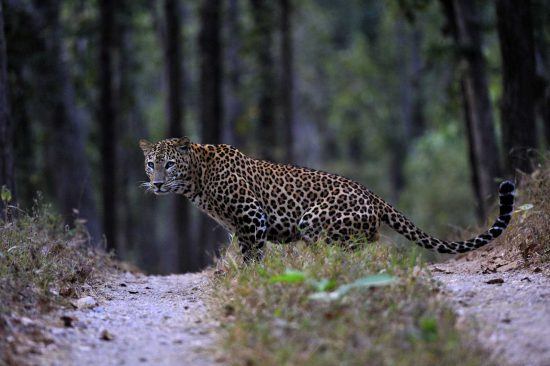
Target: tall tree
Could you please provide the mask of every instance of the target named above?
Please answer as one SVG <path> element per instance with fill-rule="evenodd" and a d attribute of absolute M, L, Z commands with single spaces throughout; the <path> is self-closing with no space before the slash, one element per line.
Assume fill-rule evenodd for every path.
<path fill-rule="evenodd" d="M 399 90 L 399 114 L 395 124 L 391 126 L 388 135 L 392 153 L 390 165 L 390 177 L 392 189 L 392 201 L 397 203 L 400 195 L 406 184 L 405 180 L 404 167 L 407 155 L 414 140 L 421 136 L 425 127 L 424 114 L 424 101 L 421 80 L 423 76 L 423 61 L 420 53 L 422 38 L 422 34 L 420 28 L 411 29 L 404 20 L 398 19 L 395 23 L 396 40 L 395 44 L 400 50 L 397 62 L 398 68 Z"/>
<path fill-rule="evenodd" d="M 222 93 L 222 55 L 220 34 L 221 20 L 221 2 L 217 0 L 202 0 L 200 8 L 200 21 L 201 27 L 199 35 L 200 69 L 200 115 L 202 143 L 216 144 L 221 142 L 223 110 Z M 219 244 L 223 239 L 224 230 L 220 230 L 215 222 L 203 214 L 201 215 L 200 230 L 201 256 L 201 264 L 205 265 L 209 263 L 210 256 L 216 252 Z"/>
<path fill-rule="evenodd" d="M 275 119 L 275 105 L 276 95 L 275 80 L 276 82 L 273 53 L 273 38 L 274 22 L 272 2 L 268 0 L 251 0 L 254 25 L 254 44 L 253 48 L 255 52 L 258 71 L 259 87 L 258 117 L 259 121 L 257 131 L 258 131 L 259 153 L 261 158 L 269 160 L 274 160 L 274 152 L 277 146 L 277 131 Z"/>
<path fill-rule="evenodd" d="M 497 23 L 502 62 L 502 70 L 503 94 L 501 104 L 502 134 L 506 161 L 508 170 L 512 173 L 517 170 L 529 173 L 534 169 L 532 164 L 533 152 L 537 145 L 535 115 L 535 57 L 533 33 L 533 26 L 530 1 L 508 0 L 498 0 L 496 3 Z"/>
<path fill-rule="evenodd" d="M 280 0 L 280 29 L 281 35 L 280 39 L 281 43 L 281 56 L 282 72 L 280 85 L 281 99 L 281 111 L 282 127 L 284 135 L 284 149 L 285 155 L 284 160 L 288 163 L 293 163 L 295 159 L 294 146 L 294 121 L 293 94 L 294 90 L 293 55 L 292 32 L 292 23 L 293 5 L 292 0 Z"/>
<path fill-rule="evenodd" d="M 86 220 L 86 225 L 93 239 L 99 240 L 101 233 L 100 224 L 92 189 L 92 177 L 89 161 L 85 151 L 87 129 L 77 109 L 74 88 L 68 65 L 68 53 L 63 44 L 63 35 L 60 21 L 61 11 L 61 2 L 57 0 L 41 1 L 36 9 L 46 24 L 48 30 L 41 32 L 46 36 L 43 40 L 46 60 L 41 67 L 44 76 L 41 85 L 41 92 L 48 96 L 43 106 L 44 125 L 55 127 L 55 133 L 48 134 L 46 148 L 51 158 L 46 163 L 49 176 L 53 183 L 55 199 L 65 219 L 71 224 L 75 215 L 74 210 L 78 210 L 78 216 Z"/>
<path fill-rule="evenodd" d="M 4 13 L 2 4 L 0 1 L 0 187 L 5 186 L 11 191 L 13 197 L 15 197 L 15 187 L 14 166 L 12 128 L 9 115 L 8 92 L 7 67 L 6 41 L 4 31 Z M 0 200 L 0 209 L 3 209 L 2 204 Z"/>
<path fill-rule="evenodd" d="M 244 107 L 241 95 L 242 91 L 242 85 L 243 65 L 241 56 L 242 40 L 243 34 L 239 19 L 240 11 L 239 0 L 228 0 L 227 7 L 224 19 L 225 23 L 224 40 L 225 49 L 226 71 L 227 76 L 224 85 L 224 98 L 225 106 L 224 111 L 226 115 L 226 122 L 224 130 L 224 140 L 242 149 L 245 142 L 242 125 L 243 119 Z"/>
<path fill-rule="evenodd" d="M 479 11 L 476 6 L 475 0 L 441 0 L 448 23 L 448 29 L 454 38 L 461 60 L 464 64 L 463 72 L 461 76 L 461 88 L 464 107 L 466 124 L 468 132 L 469 154 L 472 170 L 472 182 L 479 203 L 478 210 L 478 215 L 481 220 L 485 218 L 488 210 L 487 200 L 494 192 L 495 179 L 500 175 L 500 166 L 491 106 L 488 89 L 485 60 L 482 51 L 481 23 Z"/>
<path fill-rule="evenodd" d="M 182 137 L 184 133 L 184 94 L 182 68 L 182 50 L 181 9 L 179 0 L 165 0 L 164 5 L 166 32 L 164 39 L 164 54 L 168 92 L 167 104 L 168 120 L 168 137 Z M 199 269 L 197 251 L 190 237 L 189 227 L 190 215 L 187 203 L 183 196 L 177 195 L 171 203 L 172 218 L 171 227 L 172 233 L 170 241 L 177 246 L 178 260 L 178 270 L 189 271 L 195 271 Z"/>
<path fill-rule="evenodd" d="M 99 68 L 100 99 L 98 109 L 99 123 L 101 134 L 102 182 L 103 208 L 103 224 L 107 242 L 107 249 L 112 250 L 117 248 L 116 238 L 117 234 L 117 221 L 116 184 L 117 180 L 116 131 L 116 117 L 113 90 L 113 59 L 115 20 L 115 2 L 110 0 L 100 0 L 99 6 L 100 10 L 100 21 L 99 28 L 100 33 Z"/>

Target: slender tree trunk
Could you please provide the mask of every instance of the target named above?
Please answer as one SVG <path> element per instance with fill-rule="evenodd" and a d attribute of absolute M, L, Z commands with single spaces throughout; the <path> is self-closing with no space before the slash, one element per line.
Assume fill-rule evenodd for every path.
<path fill-rule="evenodd" d="M 116 238 L 117 234 L 117 211 L 116 196 L 117 169 L 116 164 L 117 160 L 116 153 L 116 127 L 115 129 L 116 117 L 115 108 L 113 100 L 113 59 L 112 54 L 114 46 L 113 36 L 114 34 L 115 12 L 115 2 L 108 0 L 100 0 L 100 35 L 99 76 L 100 90 L 99 119 L 101 135 L 102 179 L 103 209 L 103 217 L 104 229 L 107 241 L 107 250 L 113 250 L 117 248 Z"/>
<path fill-rule="evenodd" d="M 209 144 L 221 143 L 223 110 L 222 93 L 222 58 L 220 30 L 221 24 L 221 2 L 214 0 L 203 0 L 200 9 L 200 18 L 201 28 L 199 36 L 199 44 L 201 76 L 200 85 L 200 114 L 202 142 Z M 203 266 L 211 262 L 210 259 L 217 251 L 225 233 L 216 223 L 205 215 L 201 215 L 200 231 L 201 262 Z"/>
<path fill-rule="evenodd" d="M 39 70 L 45 75 L 41 91 L 45 94 L 49 94 L 48 103 L 43 113 L 46 126 L 54 128 L 55 132 L 49 135 L 46 144 L 53 162 L 46 165 L 53 184 L 55 199 L 65 220 L 69 225 L 73 225 L 74 218 L 78 217 L 86 220 L 86 225 L 93 239 L 99 241 L 101 234 L 100 224 L 92 189 L 92 176 L 88 158 L 85 151 L 86 137 L 86 129 L 80 115 L 77 110 L 75 92 L 68 66 L 68 55 L 63 43 L 63 36 L 60 21 L 60 1 L 56 0 L 42 1 L 38 9 L 47 26 L 47 38 L 44 39 L 45 55 L 44 69 Z"/>
<path fill-rule="evenodd" d="M 259 76 L 259 98 L 258 109 L 259 117 L 258 130 L 259 154 L 261 158 L 273 161 L 275 157 L 274 152 L 278 146 L 277 139 L 277 130 L 275 120 L 275 103 L 276 95 L 275 80 L 276 82 L 273 54 L 272 55 L 274 20 L 273 9 L 269 0 L 251 0 L 254 23 L 254 49 L 256 53 Z"/>
<path fill-rule="evenodd" d="M 13 141 L 13 133 L 10 120 L 8 98 L 7 62 L 6 45 L 6 41 L 4 31 L 4 13 L 2 4 L 0 1 L 0 188 L 3 186 L 10 190 L 13 198 L 15 198 L 15 181 L 14 172 Z M 3 204 L 0 199 L 0 208 L 3 212 Z M 0 213 L 1 218 L 2 213 Z"/>
<path fill-rule="evenodd" d="M 168 113 L 168 137 L 182 137 L 184 133 L 183 125 L 184 121 L 184 94 L 182 68 L 182 49 L 181 10 L 179 0 L 165 0 L 164 7 L 166 29 L 165 44 L 165 62 L 168 91 L 167 109 Z M 188 204 L 183 196 L 177 195 L 170 203 L 172 212 L 171 229 L 171 242 L 177 246 L 178 266 L 177 270 L 186 272 L 198 270 L 198 253 L 190 237 L 189 226 L 190 218 Z"/>
<path fill-rule="evenodd" d="M 225 89 L 225 105 L 226 121 L 224 138 L 227 142 L 240 148 L 244 148 L 245 140 L 243 123 L 248 123 L 243 120 L 244 108 L 241 95 L 243 67 L 240 54 L 242 38 L 242 30 L 239 21 L 239 0 L 229 0 L 225 18 L 226 20 L 225 24 L 226 28 L 225 35 L 225 52 L 227 79 L 224 85 Z"/>
<path fill-rule="evenodd" d="M 537 143 L 534 107 L 535 61 L 533 30 L 530 1 L 508 0 L 498 0 L 496 4 L 497 24 L 502 61 L 503 87 L 503 94 L 501 104 L 503 143 L 508 171 L 513 174 L 517 170 L 529 173 L 533 170 L 532 160 Z"/>
<path fill-rule="evenodd" d="M 474 191 L 478 192 L 481 220 L 486 217 L 488 209 L 487 200 L 495 191 L 495 179 L 500 176 L 500 166 L 491 106 L 487 84 L 486 67 L 482 52 L 482 44 L 480 26 L 479 13 L 475 6 L 474 0 L 441 0 L 446 15 L 454 38 L 465 66 L 462 78 L 462 85 L 463 103 L 466 104 L 465 109 L 469 115 L 466 117 L 469 140 L 472 174 L 476 182 L 474 186 Z"/>
<path fill-rule="evenodd" d="M 281 92 L 281 108 L 282 126 L 284 134 L 284 149 L 285 155 L 284 160 L 288 163 L 293 163 L 295 159 L 294 144 L 294 119 L 293 100 L 294 92 L 293 54 L 292 33 L 292 21 L 293 7 L 292 0 L 280 0 L 280 8 L 281 14 L 280 18 L 281 42 L 281 56 L 282 70 L 280 90 Z"/>
<path fill-rule="evenodd" d="M 398 62 L 400 102 L 399 116 L 388 132 L 392 153 L 390 168 L 390 178 L 392 185 L 392 200 L 397 203 L 406 184 L 404 169 L 407 155 L 414 140 L 423 134 L 424 126 L 424 102 L 420 85 L 422 76 L 422 61 L 420 53 L 422 35 L 419 30 L 410 30 L 402 19 L 395 22 L 396 44 L 401 50 Z"/>

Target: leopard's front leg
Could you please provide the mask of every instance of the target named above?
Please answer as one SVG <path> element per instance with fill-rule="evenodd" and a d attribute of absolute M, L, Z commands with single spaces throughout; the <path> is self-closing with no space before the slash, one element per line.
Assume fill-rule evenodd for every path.
<path fill-rule="evenodd" d="M 253 202 L 245 205 L 243 212 L 239 216 L 237 220 L 237 228 L 236 233 L 241 251 L 245 262 L 249 262 L 252 260 L 258 260 L 262 258 L 267 236 L 267 217 L 257 200 Z"/>

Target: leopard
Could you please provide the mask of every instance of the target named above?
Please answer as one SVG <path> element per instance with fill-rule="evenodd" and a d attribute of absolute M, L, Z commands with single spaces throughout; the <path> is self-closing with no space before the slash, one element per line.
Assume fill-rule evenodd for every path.
<path fill-rule="evenodd" d="M 327 243 L 354 243 L 354 238 L 361 237 L 368 243 L 379 239 L 379 226 L 383 223 L 412 242 L 431 251 L 450 254 L 465 253 L 486 245 L 502 234 L 510 222 L 514 208 L 515 184 L 507 179 L 499 185 L 499 213 L 493 225 L 486 231 L 468 240 L 458 241 L 445 241 L 428 234 L 419 228 L 407 217 L 363 185 L 355 181 L 336 174 L 294 165 L 276 163 L 247 156 L 234 147 L 224 144 L 201 144 L 192 142 L 188 137 L 167 138 L 154 143 L 143 139 L 138 142 L 144 154 L 144 167 L 149 180 L 143 184 L 145 190 L 156 195 L 177 194 L 182 195 L 235 236 L 245 262 L 260 260 L 263 256 L 267 242 L 283 244 L 297 242 L 314 243 L 322 240 Z"/>

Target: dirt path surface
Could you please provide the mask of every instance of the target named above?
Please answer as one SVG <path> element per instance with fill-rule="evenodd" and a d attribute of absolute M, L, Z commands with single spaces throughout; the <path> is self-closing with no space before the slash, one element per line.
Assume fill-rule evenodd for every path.
<path fill-rule="evenodd" d="M 204 288 L 207 284 L 206 274 L 194 274 L 163 276 L 147 276 L 124 273 L 116 276 L 103 287 L 92 294 L 98 305 L 71 311 L 64 311 L 56 313 L 49 328 L 50 335 L 54 342 L 36 359 L 36 364 L 45 365 L 214 365 L 213 355 L 209 350 L 213 341 L 215 323 L 208 318 L 203 300 Z"/>
<path fill-rule="evenodd" d="M 498 271 L 490 267 L 485 267 L 478 262 L 458 261 L 451 261 L 431 266 L 432 276 L 443 285 L 444 293 L 452 302 L 459 316 L 460 321 L 474 322 L 478 330 L 476 335 L 481 343 L 492 352 L 494 359 L 511 365 L 532 366 L 550 366 L 550 278 L 542 274 L 524 270 Z"/>

